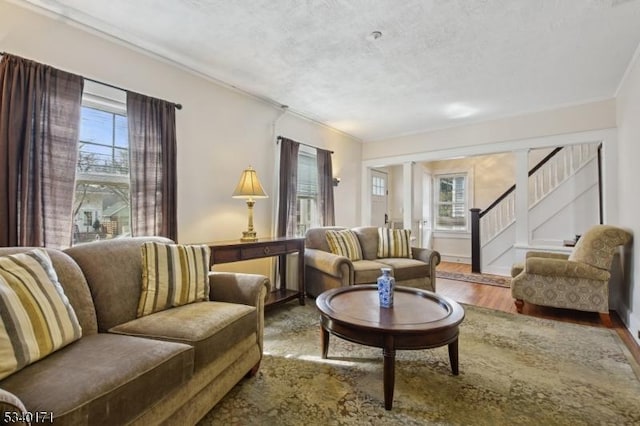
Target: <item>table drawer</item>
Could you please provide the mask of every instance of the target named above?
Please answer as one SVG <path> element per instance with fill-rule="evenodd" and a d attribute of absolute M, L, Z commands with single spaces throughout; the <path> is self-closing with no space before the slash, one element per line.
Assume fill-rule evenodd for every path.
<path fill-rule="evenodd" d="M 250 259 L 263 257 L 268 256 L 274 256 L 282 254 L 287 253 L 287 248 L 285 243 L 281 244 L 274 244 L 266 246 L 245 248 L 241 250 L 242 254 L 241 253 L 242 259 Z"/>
<path fill-rule="evenodd" d="M 242 260 L 241 254 L 241 250 L 238 248 L 223 248 L 221 249 L 217 248 L 212 250 L 212 264 L 217 264 L 222 263 L 233 262 Z"/>

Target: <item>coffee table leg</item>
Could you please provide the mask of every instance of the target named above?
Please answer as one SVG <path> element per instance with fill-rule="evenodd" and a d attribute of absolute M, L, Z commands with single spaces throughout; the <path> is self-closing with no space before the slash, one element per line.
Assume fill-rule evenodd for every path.
<path fill-rule="evenodd" d="M 322 359 L 326 359 L 328 355 L 329 337 L 329 332 L 322 326 L 320 327 L 321 331 L 321 337 L 322 355 Z"/>
<path fill-rule="evenodd" d="M 456 337 L 456 340 L 448 345 L 448 349 L 450 362 L 453 375 L 458 375 L 459 373 L 458 356 L 458 340 Z"/>
<path fill-rule="evenodd" d="M 385 346 L 383 349 L 383 382 L 384 390 L 385 410 L 392 410 L 395 378 L 395 348 L 394 341 L 392 336 L 385 336 Z"/>

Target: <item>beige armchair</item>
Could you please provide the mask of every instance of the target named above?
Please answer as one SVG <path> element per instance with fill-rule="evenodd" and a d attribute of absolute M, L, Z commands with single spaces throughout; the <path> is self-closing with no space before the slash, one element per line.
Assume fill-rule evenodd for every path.
<path fill-rule="evenodd" d="M 306 234 L 305 247 L 305 277 L 307 294 L 314 297 L 328 289 L 359 284 L 368 284 L 375 283 L 383 267 L 392 268 L 397 285 L 415 287 L 435 291 L 435 270 L 440 261 L 440 254 L 436 251 L 424 248 L 411 247 L 411 258 L 377 258 L 378 240 L 378 227 L 360 227 L 351 229 L 357 235 L 363 255 L 363 260 L 351 261 L 346 257 L 338 255 L 332 253 L 326 239 L 326 231 L 331 230 L 343 230 L 348 228 L 340 227 L 320 227 L 309 229 Z"/>
<path fill-rule="evenodd" d="M 525 301 L 532 304 L 599 313 L 603 322 L 610 327 L 611 323 L 609 315 L 609 292 L 608 283 L 611 275 L 610 270 L 613 258 L 618 246 L 626 244 L 631 240 L 631 234 L 622 229 L 607 225 L 596 225 L 590 229 L 581 237 L 570 255 L 554 253 L 534 252 L 527 253 L 525 262 L 513 265 L 511 272 L 512 278 L 511 290 L 518 312 L 522 312 Z"/>

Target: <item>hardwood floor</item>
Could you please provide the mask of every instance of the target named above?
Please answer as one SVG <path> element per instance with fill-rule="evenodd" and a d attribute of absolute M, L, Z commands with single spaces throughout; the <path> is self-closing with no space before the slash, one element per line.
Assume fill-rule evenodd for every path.
<path fill-rule="evenodd" d="M 514 302 L 509 288 L 437 278 L 437 292 L 462 303 L 489 308 L 506 312 L 517 313 Z M 598 327 L 605 327 L 597 313 L 583 312 L 564 309 L 537 306 L 526 303 L 522 314 L 536 317 Z M 612 311 L 611 316 L 613 328 L 629 349 L 636 361 L 640 364 L 640 348 L 622 322 L 616 312 Z M 451 272 L 471 273 L 471 265 L 447 262 L 442 262 L 436 269 Z"/>

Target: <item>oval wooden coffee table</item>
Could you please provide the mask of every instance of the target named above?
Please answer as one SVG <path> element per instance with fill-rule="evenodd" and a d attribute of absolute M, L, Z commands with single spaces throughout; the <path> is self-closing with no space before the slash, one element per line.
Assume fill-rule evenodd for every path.
<path fill-rule="evenodd" d="M 392 409 L 395 375 L 395 350 L 426 349 L 448 345 L 449 358 L 453 375 L 458 375 L 458 327 L 464 318 L 464 310 L 456 301 L 425 290 L 406 287 L 396 287 L 394 294 L 394 307 L 382 309 L 379 305 L 377 285 L 359 285 L 328 290 L 319 295 L 315 301 L 321 315 L 321 331 L 322 357 L 327 359 L 330 333 L 349 341 L 383 349 L 383 374 L 385 409 Z"/>

